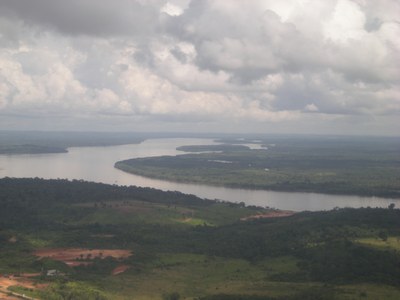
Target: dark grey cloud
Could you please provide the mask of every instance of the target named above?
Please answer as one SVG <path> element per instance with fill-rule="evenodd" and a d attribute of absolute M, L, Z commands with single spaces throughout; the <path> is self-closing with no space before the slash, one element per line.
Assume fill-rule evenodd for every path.
<path fill-rule="evenodd" d="M 2 0 L 0 3 L 0 15 L 12 18 L 20 18 L 28 25 L 40 25 L 46 27 L 52 28 L 66 34 L 77 35 L 77 34 L 102 36 L 125 35 L 135 34 L 140 35 L 151 34 L 158 25 L 159 9 L 151 5 L 147 5 L 145 1 L 120 0 L 116 1 L 90 0 L 37 0 L 33 1 L 19 0 Z"/>

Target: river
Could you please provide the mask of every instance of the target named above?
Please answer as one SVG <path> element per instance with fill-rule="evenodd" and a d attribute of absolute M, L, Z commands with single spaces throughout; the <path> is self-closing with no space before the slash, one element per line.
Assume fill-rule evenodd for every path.
<path fill-rule="evenodd" d="M 176 155 L 182 153 L 175 148 L 185 145 L 204 145 L 215 144 L 212 139 L 169 139 L 153 139 L 147 140 L 140 144 L 100 147 L 84 147 L 68 148 L 69 153 L 22 155 L 0 155 L 0 177 L 14 177 L 18 178 L 29 177 L 36 177 L 48 179 L 75 179 L 121 185 L 134 185 L 165 190 L 179 191 L 184 193 L 193 194 L 202 198 L 217 199 L 234 202 L 244 202 L 249 205 L 269 206 L 280 209 L 297 211 L 308 210 L 313 211 L 331 209 L 337 207 L 387 207 L 391 202 L 400 205 L 399 200 L 370 197 L 364 197 L 340 195 L 331 195 L 311 193 L 294 193 L 256 190 L 236 189 L 195 184 L 186 184 L 152 179 L 123 172 L 112 167 L 116 161 L 132 158 L 166 155 Z"/>

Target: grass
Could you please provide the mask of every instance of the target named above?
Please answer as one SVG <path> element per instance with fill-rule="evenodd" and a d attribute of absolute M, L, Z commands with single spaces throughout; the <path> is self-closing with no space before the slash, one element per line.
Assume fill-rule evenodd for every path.
<path fill-rule="evenodd" d="M 391 286 L 372 284 L 359 284 L 355 285 L 350 285 L 340 286 L 340 299 L 347 300 L 355 299 L 376 300 L 396 300 L 400 299 L 400 289 Z"/>
<path fill-rule="evenodd" d="M 228 204 L 224 203 L 216 203 L 210 206 L 202 208 L 196 211 L 196 217 L 204 219 L 213 224 L 218 225 L 224 225 L 232 223 L 237 221 L 242 218 L 257 214 L 259 212 L 266 212 L 267 209 L 232 206 Z"/>
<path fill-rule="evenodd" d="M 24 235 L 24 237 L 23 238 L 29 243 L 31 247 L 36 248 L 43 248 L 51 246 L 51 245 L 50 237 L 48 235 L 46 239 L 32 235 L 34 234 L 31 235 Z"/>
<path fill-rule="evenodd" d="M 20 286 L 11 286 L 7 289 L 10 290 L 12 292 L 22 295 L 24 295 L 30 297 L 40 299 L 37 297 L 40 297 L 40 292 L 37 292 L 39 291 L 33 289 Z"/>
<path fill-rule="evenodd" d="M 384 240 L 380 238 L 368 237 L 370 238 L 361 238 L 356 240 L 358 243 L 369 246 L 379 249 L 388 250 L 393 250 L 400 251 L 400 237 L 396 236 L 391 236 Z"/>
<path fill-rule="evenodd" d="M 261 265 L 267 276 L 273 276 L 278 274 L 287 273 L 295 273 L 299 271 L 299 270 L 297 266 L 298 260 L 293 257 L 287 256 L 282 256 L 280 257 L 274 258 L 270 258 L 266 259 L 261 262 Z"/>
<path fill-rule="evenodd" d="M 109 278 L 106 283 L 110 288 L 114 286 L 119 292 L 119 299 L 124 299 L 124 295 L 139 299 L 160 299 L 159 294 L 177 292 L 185 299 L 194 299 L 202 295 L 219 293 L 228 294 L 258 294 L 268 296 L 278 296 L 290 295 L 320 285 L 312 283 L 293 283 L 272 281 L 267 279 L 268 276 L 281 272 L 296 272 L 295 258 L 283 257 L 267 260 L 259 264 L 253 264 L 241 259 L 231 259 L 184 253 L 176 254 L 162 254 L 141 270 L 133 269 L 120 276 Z"/>
<path fill-rule="evenodd" d="M 203 226 L 201 225 L 210 226 L 215 226 L 214 224 L 209 222 L 204 219 L 194 218 L 188 218 L 184 219 L 177 219 L 177 222 L 194 226 Z"/>
<path fill-rule="evenodd" d="M 135 224 L 139 223 L 154 224 L 184 224 L 193 226 L 204 225 L 212 226 L 229 224 L 237 221 L 242 218 L 256 214 L 259 212 L 266 212 L 266 210 L 261 208 L 255 208 L 243 207 L 236 205 L 231 205 L 224 203 L 216 203 L 206 206 L 187 206 L 153 203 L 131 200 L 117 202 L 117 201 L 104 202 L 94 210 L 95 203 L 86 203 L 76 205 L 93 209 L 75 224 L 89 224 L 93 223 L 106 224 Z"/>

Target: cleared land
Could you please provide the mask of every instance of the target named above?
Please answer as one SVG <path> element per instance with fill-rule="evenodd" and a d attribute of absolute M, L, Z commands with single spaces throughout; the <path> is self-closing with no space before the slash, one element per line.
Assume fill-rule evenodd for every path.
<path fill-rule="evenodd" d="M 112 275 L 117 275 L 123 273 L 129 269 L 130 269 L 131 266 L 127 265 L 119 265 L 121 266 L 117 266 L 112 272 Z"/>
<path fill-rule="evenodd" d="M 20 288 L 30 290 L 43 290 L 49 285 L 46 283 L 38 283 L 31 277 L 36 277 L 40 275 L 40 273 L 34 273 L 30 274 L 21 274 L 18 276 L 10 275 L 6 275 L 0 276 L 0 300 L 17 300 L 22 298 L 29 299 L 36 299 L 34 298 L 25 297 L 26 294 L 12 291 L 13 288 Z"/>
<path fill-rule="evenodd" d="M 82 265 L 87 265 L 92 264 L 95 258 L 104 259 L 108 257 L 114 258 L 118 260 L 122 260 L 127 258 L 132 255 L 132 251 L 128 250 L 124 250 L 118 249 L 119 250 L 99 249 L 93 249 L 71 248 L 57 248 L 53 249 L 51 248 L 49 249 L 39 249 L 34 252 L 34 255 L 40 258 L 49 258 L 53 260 L 64 262 L 65 264 L 72 267 Z"/>

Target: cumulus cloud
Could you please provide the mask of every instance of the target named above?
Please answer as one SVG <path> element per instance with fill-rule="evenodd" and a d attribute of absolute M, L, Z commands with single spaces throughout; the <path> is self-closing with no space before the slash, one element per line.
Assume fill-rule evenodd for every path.
<path fill-rule="evenodd" d="M 220 0 L 123 0 L 116 2 L 96 0 L 39 0 L 35 1 L 5 0 L 0 2 L 0 114 L 7 117 L 8 127 L 11 115 L 40 116 L 61 115 L 77 122 L 81 118 L 92 119 L 92 127 L 96 127 L 96 119 L 106 115 L 110 124 L 134 124 L 148 120 L 148 128 L 157 120 L 163 124 L 196 122 L 208 130 L 207 123 L 220 123 L 222 128 L 233 122 L 239 129 L 243 123 L 258 130 L 263 123 L 299 131 L 301 122 L 338 123 L 346 119 L 348 124 L 358 124 L 361 133 L 366 122 L 373 124 L 387 120 L 387 130 L 393 132 L 393 116 L 400 114 L 400 68 L 397 62 L 400 50 L 400 5 L 398 1 L 332 0 L 328 1 L 292 0 L 277 1 L 269 0 L 230 1 Z M 379 133 L 385 128 L 379 124 Z"/>

